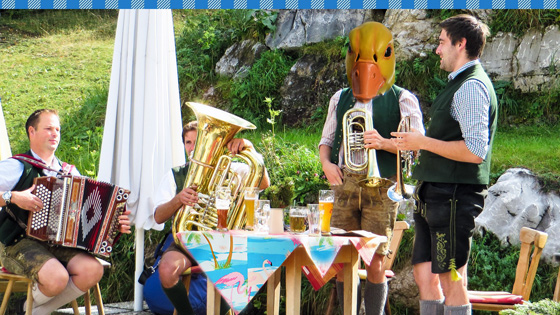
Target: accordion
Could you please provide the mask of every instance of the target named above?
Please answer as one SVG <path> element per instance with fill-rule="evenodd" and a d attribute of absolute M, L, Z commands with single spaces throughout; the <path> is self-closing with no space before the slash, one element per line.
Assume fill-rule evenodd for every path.
<path fill-rule="evenodd" d="M 39 211 L 30 213 L 28 218 L 27 235 L 43 241 L 68 247 L 81 248 L 89 252 L 107 257 L 111 252 L 119 234 L 119 226 L 118 217 L 126 210 L 126 204 L 130 191 L 108 183 L 96 181 L 87 177 L 73 176 L 51 177 L 53 176 L 34 178 L 35 189 L 33 193 L 41 199 L 44 207 Z"/>

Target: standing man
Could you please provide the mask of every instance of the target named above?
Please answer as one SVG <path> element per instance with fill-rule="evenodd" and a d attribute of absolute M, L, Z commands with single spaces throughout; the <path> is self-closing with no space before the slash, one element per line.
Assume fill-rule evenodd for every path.
<path fill-rule="evenodd" d="M 387 191 L 396 177 L 396 147 L 390 139 L 390 132 L 396 131 L 402 117 L 410 116 L 412 128 L 423 131 L 422 114 L 416 97 L 408 91 L 393 84 L 395 80 L 395 57 L 392 35 L 386 27 L 376 22 L 366 22 L 349 33 L 350 42 L 346 58 L 346 68 L 348 80 L 352 88 L 340 90 L 331 98 L 327 117 L 319 145 L 319 154 L 324 172 L 335 193 L 335 202 L 332 215 L 332 225 L 345 230 L 365 230 L 391 238 L 399 204 L 388 198 Z M 343 134 L 343 116 L 351 108 L 365 109 L 368 115 L 372 115 L 374 128 L 364 132 L 365 148 L 376 150 L 377 165 L 380 173 L 380 184 L 376 187 L 368 187 L 364 184 L 367 176 L 367 169 L 357 172 L 348 168 L 345 159 L 345 148 L 341 145 Z M 366 266 L 367 276 L 364 300 L 367 314 L 383 314 L 388 291 L 383 264 L 385 256 L 389 253 L 389 242 L 380 245 L 369 266 Z M 341 271 L 337 276 L 337 290 L 341 306 L 343 299 L 343 277 Z M 358 308 L 361 299 L 358 293 Z"/>
<path fill-rule="evenodd" d="M 103 267 L 95 257 L 83 250 L 53 245 L 26 236 L 26 226 L 30 212 L 36 212 L 43 208 L 42 200 L 31 192 L 36 188 L 33 184 L 34 178 L 42 176 L 55 176 L 64 169 L 73 175 L 81 175 L 74 167 L 60 161 L 55 155 L 60 139 L 60 123 L 58 114 L 55 110 L 41 109 L 31 114 L 26 123 L 26 129 L 30 144 L 30 150 L 25 154 L 31 157 L 32 163 L 11 158 L 0 162 L 0 204 L 3 208 L 0 212 L 0 260 L 5 268 L 14 273 L 26 276 L 34 281 L 33 294 L 33 315 L 48 314 L 82 295 L 99 282 L 103 274 Z M 121 232 L 130 233 L 128 211 L 119 218 Z M 17 312 L 24 312 L 20 308 Z"/>
<path fill-rule="evenodd" d="M 420 291 L 421 314 L 471 314 L 471 306 L 468 299 L 466 272 L 475 217 L 482 211 L 489 181 L 492 142 L 496 131 L 497 117 L 497 100 L 492 83 L 479 62 L 489 30 L 485 24 L 468 15 L 459 15 L 447 19 L 440 24 L 442 28 L 436 53 L 441 57 L 440 68 L 450 73 L 448 84 L 434 101 L 431 110 L 431 122 L 425 137 L 419 132 L 392 134 L 399 149 L 410 150 L 421 150 L 418 167 L 414 170 L 413 177 L 419 181 L 415 194 L 418 202 L 414 216 L 416 233 L 412 260 L 415 279 Z"/>
<path fill-rule="evenodd" d="M 163 290 L 177 311 L 179 315 L 185 315 L 194 314 L 194 310 L 189 300 L 185 286 L 180 280 L 183 273 L 195 263 L 194 259 L 176 244 L 172 243 L 162 256 L 158 267 L 161 284 Z M 165 222 L 174 216 L 177 210 L 184 206 L 194 206 L 198 201 L 197 191 L 190 187 L 183 188 L 190 163 L 188 161 L 185 165 L 173 168 L 162 180 L 154 198 L 155 202 L 154 217 L 155 221 L 160 224 Z M 195 147 L 197 136 L 197 121 L 192 121 L 184 126 L 182 136 L 186 154 L 190 157 Z M 253 148 L 252 143 L 247 139 L 234 138 L 227 145 L 228 150 L 234 155 L 245 149 Z M 241 176 L 245 175 L 249 167 L 243 163 L 232 163 L 230 168 Z M 265 169 L 264 175 L 261 181 L 260 190 L 269 187 L 269 177 Z M 221 312 L 222 315 L 228 310 L 227 303 L 222 303 Z M 202 305 L 202 310 L 206 310 L 206 305 Z"/>

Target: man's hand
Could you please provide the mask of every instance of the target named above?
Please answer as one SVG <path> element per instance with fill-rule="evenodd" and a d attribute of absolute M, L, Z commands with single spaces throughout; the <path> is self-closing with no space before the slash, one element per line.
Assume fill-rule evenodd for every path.
<path fill-rule="evenodd" d="M 327 179 L 331 185 L 338 185 L 342 184 L 343 174 L 342 175 L 342 170 L 335 164 L 328 162 L 324 163 L 323 164 L 323 170 Z"/>
<path fill-rule="evenodd" d="M 131 224 L 129 216 L 128 216 L 131 212 L 131 211 L 127 209 L 125 212 L 118 217 L 119 223 L 119 232 L 127 234 L 130 234 L 131 232 Z"/>
<path fill-rule="evenodd" d="M 235 138 L 228 142 L 227 147 L 230 152 L 234 155 L 235 155 L 242 151 L 243 149 L 248 148 L 253 148 L 253 144 L 248 140 L 239 138 Z"/>
<path fill-rule="evenodd" d="M 389 151 L 390 143 L 390 139 L 387 139 L 383 137 L 379 134 L 377 130 L 373 129 L 374 130 L 369 130 L 364 132 L 364 147 L 368 149 L 381 150 Z"/>
<path fill-rule="evenodd" d="M 181 204 L 189 206 L 194 206 L 198 201 L 198 195 L 196 191 L 196 187 L 188 187 L 183 189 L 180 193 L 176 195 Z"/>
<path fill-rule="evenodd" d="M 11 202 L 18 206 L 22 209 L 34 212 L 41 210 L 43 207 L 43 203 L 41 199 L 37 196 L 31 193 L 35 190 L 35 184 L 26 190 L 20 191 L 12 191 L 12 195 Z"/>
<path fill-rule="evenodd" d="M 391 140 L 396 146 L 399 150 L 406 150 L 417 151 L 422 149 L 422 145 L 426 137 L 422 133 L 415 129 L 410 132 L 391 132 L 391 136 L 396 137 L 391 139 Z"/>

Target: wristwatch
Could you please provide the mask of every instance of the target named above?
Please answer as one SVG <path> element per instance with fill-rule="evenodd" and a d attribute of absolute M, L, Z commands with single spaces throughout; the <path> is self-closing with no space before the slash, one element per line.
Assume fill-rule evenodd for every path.
<path fill-rule="evenodd" d="M 7 191 L 2 194 L 2 198 L 4 199 L 6 205 L 9 205 L 11 201 L 11 197 L 12 197 L 11 191 Z"/>

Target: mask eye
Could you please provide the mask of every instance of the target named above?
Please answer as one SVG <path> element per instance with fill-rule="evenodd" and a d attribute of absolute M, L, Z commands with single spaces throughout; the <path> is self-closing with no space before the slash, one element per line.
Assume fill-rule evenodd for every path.
<path fill-rule="evenodd" d="M 387 47 L 387 48 L 385 52 L 384 57 L 388 58 L 389 57 L 392 55 L 392 47 L 391 46 Z"/>

